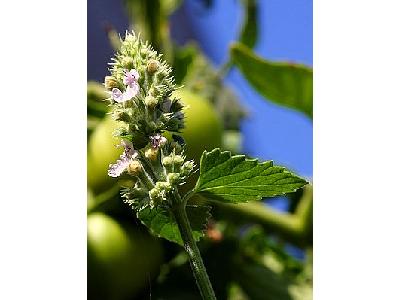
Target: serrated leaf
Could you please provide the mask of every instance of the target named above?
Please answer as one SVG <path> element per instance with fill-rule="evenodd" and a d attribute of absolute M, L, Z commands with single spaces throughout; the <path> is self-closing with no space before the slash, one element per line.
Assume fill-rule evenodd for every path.
<path fill-rule="evenodd" d="M 313 73 L 312 68 L 300 64 L 285 62 L 274 62 L 263 59 L 255 54 L 252 50 L 239 42 L 231 46 L 231 54 L 232 60 L 252 86 L 262 95 L 268 99 L 278 104 L 286 106 L 303 112 L 312 118 L 313 112 Z"/>
<path fill-rule="evenodd" d="M 258 36 L 258 25 L 257 21 L 258 17 L 258 9 L 257 0 L 242 0 L 242 3 L 245 10 L 244 21 L 242 26 L 242 30 L 240 36 L 240 42 L 251 48 L 255 46 Z"/>
<path fill-rule="evenodd" d="M 283 167 L 278 166 L 274 166 L 272 161 L 268 161 L 260 163 L 255 159 L 248 159 L 243 155 L 238 155 L 232 156 L 229 151 L 221 152 L 220 148 L 209 152 L 204 152 L 201 158 L 200 167 L 200 176 L 195 187 L 195 191 L 211 198 L 230 203 L 237 203 L 246 202 L 254 200 L 260 200 L 264 197 L 271 197 L 288 193 L 293 192 L 307 184 L 307 181 L 293 174 Z"/>
<path fill-rule="evenodd" d="M 153 234 L 159 237 L 162 237 L 170 241 L 183 245 L 183 243 L 178 226 L 171 211 L 165 207 L 159 206 L 152 209 L 148 206 L 138 211 L 137 215 L 141 222 L 148 227 Z M 186 205 L 186 212 L 191 225 L 193 235 L 195 240 L 198 241 L 203 235 L 207 221 L 210 216 L 210 206 L 204 206 Z"/>

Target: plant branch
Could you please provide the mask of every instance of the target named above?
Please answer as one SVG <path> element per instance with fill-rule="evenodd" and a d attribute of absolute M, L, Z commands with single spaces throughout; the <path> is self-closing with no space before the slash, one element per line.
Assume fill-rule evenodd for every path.
<path fill-rule="evenodd" d="M 303 247 L 312 244 L 312 204 L 313 200 L 312 195 L 312 186 L 308 184 L 304 189 L 303 195 L 296 209 L 295 214 L 285 213 L 278 212 L 267 206 L 262 203 L 256 202 L 252 202 L 240 204 L 227 204 L 207 199 L 206 204 L 212 205 L 219 214 L 225 218 L 238 224 L 253 223 L 259 224 L 269 231 L 275 232 L 294 244 L 298 246 Z"/>
<path fill-rule="evenodd" d="M 87 214 L 89 214 L 93 212 L 100 211 L 106 207 L 110 202 L 115 201 L 115 198 L 119 195 L 120 191 L 120 187 L 118 185 L 114 185 L 113 187 L 100 194 L 95 196 L 95 204 L 87 209 Z"/>

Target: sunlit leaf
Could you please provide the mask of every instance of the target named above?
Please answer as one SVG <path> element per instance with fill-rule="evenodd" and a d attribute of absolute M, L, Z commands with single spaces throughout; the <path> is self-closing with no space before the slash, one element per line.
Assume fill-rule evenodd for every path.
<path fill-rule="evenodd" d="M 262 95 L 268 99 L 278 104 L 286 106 L 303 112 L 312 118 L 313 110 L 313 72 L 311 68 L 304 65 L 286 62 L 273 62 L 262 58 L 258 56 L 250 49 L 242 44 L 236 43 L 231 48 L 231 52 L 232 60 L 252 86 Z"/>
<path fill-rule="evenodd" d="M 246 202 L 254 200 L 260 200 L 264 197 L 271 197 L 293 192 L 308 183 L 303 179 L 293 174 L 283 167 L 278 166 L 274 166 L 272 161 L 260 162 L 255 159 L 248 159 L 243 155 L 233 155 L 228 151 L 221 152 L 220 148 L 212 151 L 203 153 L 200 164 L 200 175 L 194 191 L 224 202 L 237 203 Z"/>

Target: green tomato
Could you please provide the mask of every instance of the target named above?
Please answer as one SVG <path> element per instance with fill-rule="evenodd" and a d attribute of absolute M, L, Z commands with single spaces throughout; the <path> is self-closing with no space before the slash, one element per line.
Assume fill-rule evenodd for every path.
<path fill-rule="evenodd" d="M 175 91 L 172 96 L 178 97 L 188 108 L 184 111 L 185 115 L 185 127 L 181 134 L 185 140 L 187 149 L 186 150 L 186 155 L 188 159 L 194 159 L 198 165 L 199 164 L 200 158 L 204 150 L 210 151 L 215 148 L 221 147 L 222 143 L 223 130 L 223 126 L 220 118 L 208 100 L 186 89 L 180 89 Z"/>
<path fill-rule="evenodd" d="M 197 166 L 199 166 L 201 156 L 205 150 L 210 151 L 222 145 L 223 129 L 222 123 L 218 115 L 208 100 L 186 89 L 180 89 L 176 91 L 171 95 L 179 98 L 187 107 L 184 112 L 185 114 L 185 127 L 181 134 L 185 140 L 186 146 L 186 152 L 187 159 L 194 159 Z M 188 178 L 186 184 L 179 188 L 182 194 L 187 192 L 195 186 L 199 174 L 198 172 Z"/>
<path fill-rule="evenodd" d="M 90 137 L 88 144 L 87 167 L 87 176 L 88 184 L 95 194 L 97 194 L 109 189 L 117 180 L 107 175 L 109 164 L 115 163 L 124 150 L 120 147 L 115 147 L 120 143 L 120 139 L 113 137 L 113 133 L 115 129 L 121 126 L 120 122 L 115 121 L 109 116 L 108 116 L 98 124 Z"/>
<path fill-rule="evenodd" d="M 87 259 L 88 269 L 88 299 L 111 299 L 116 300 L 133 298 L 137 293 L 143 289 L 151 278 L 156 275 L 162 262 L 162 248 L 159 240 L 152 237 L 137 230 L 132 224 L 120 222 L 102 213 L 93 213 L 88 216 L 87 223 L 88 245 L 87 249 L 88 253 Z"/>

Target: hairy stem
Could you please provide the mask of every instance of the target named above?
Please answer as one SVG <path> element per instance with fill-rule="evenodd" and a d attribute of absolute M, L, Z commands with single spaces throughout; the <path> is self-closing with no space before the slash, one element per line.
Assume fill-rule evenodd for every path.
<path fill-rule="evenodd" d="M 179 194 L 175 193 L 174 195 L 175 199 L 174 198 L 173 212 L 181 234 L 182 239 L 184 243 L 184 248 L 188 255 L 191 267 L 198 287 L 200 291 L 201 295 L 204 300 L 217 300 L 215 295 L 210 281 L 208 276 L 198 248 L 192 234 L 192 230 L 185 209 L 185 205 L 180 198 Z"/>

